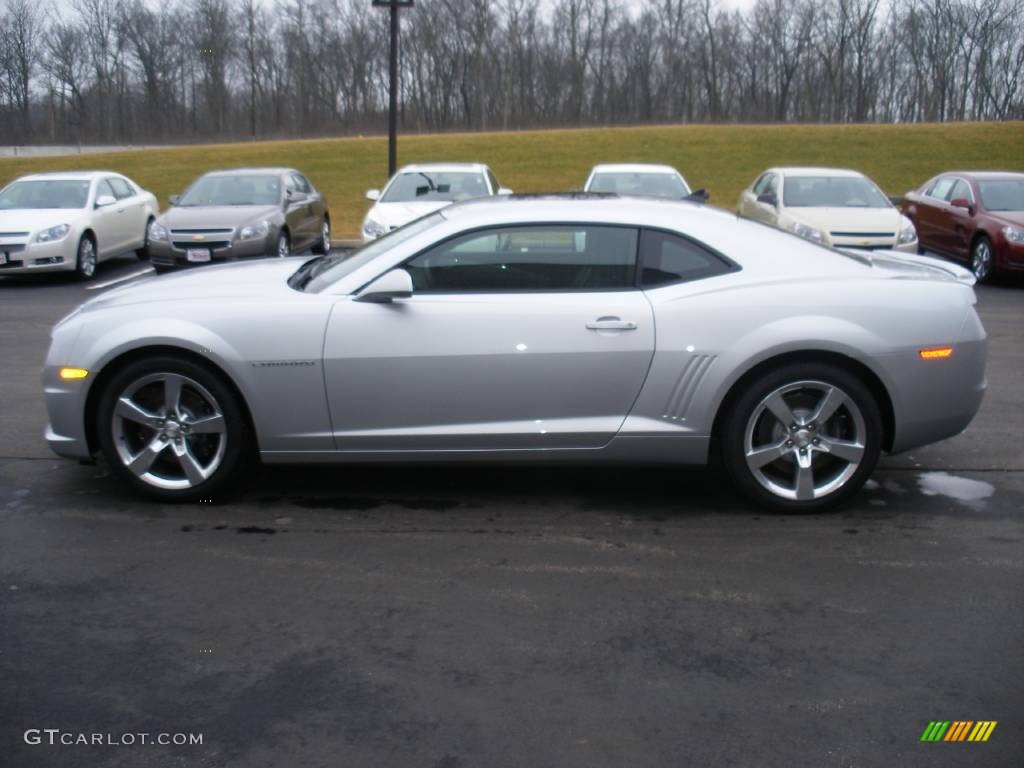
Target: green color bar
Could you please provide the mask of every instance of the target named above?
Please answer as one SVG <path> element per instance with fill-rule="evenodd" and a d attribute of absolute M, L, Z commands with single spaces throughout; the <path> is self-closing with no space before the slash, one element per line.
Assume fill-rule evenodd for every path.
<path fill-rule="evenodd" d="M 930 721 L 924 732 L 921 737 L 920 741 L 930 741 L 930 732 L 938 725 L 938 721 Z"/>
<path fill-rule="evenodd" d="M 941 740 L 944 735 L 949 727 L 951 721 L 944 721 L 939 724 L 935 732 L 932 734 L 931 741 L 937 741 Z"/>

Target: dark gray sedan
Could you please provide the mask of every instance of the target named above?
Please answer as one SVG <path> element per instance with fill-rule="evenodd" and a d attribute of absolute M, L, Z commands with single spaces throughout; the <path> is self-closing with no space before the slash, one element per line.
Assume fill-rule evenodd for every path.
<path fill-rule="evenodd" d="M 325 199 L 302 173 L 290 168 L 253 168 L 211 172 L 197 179 L 183 195 L 170 197 L 171 207 L 152 223 L 148 231 L 148 252 L 155 269 L 159 272 L 176 268 L 250 257 L 274 256 L 285 257 L 311 248 L 316 254 L 330 251 L 330 218 Z"/>

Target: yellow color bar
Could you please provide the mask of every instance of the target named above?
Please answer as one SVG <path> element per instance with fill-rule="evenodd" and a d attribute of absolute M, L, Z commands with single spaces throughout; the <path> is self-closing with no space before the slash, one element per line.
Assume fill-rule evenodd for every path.
<path fill-rule="evenodd" d="M 938 347 L 934 348 L 928 348 L 919 350 L 919 355 L 921 359 L 927 360 L 947 358 L 951 356 L 953 349 L 952 347 Z"/>
<path fill-rule="evenodd" d="M 88 374 L 88 370 L 82 368 L 66 367 L 60 370 L 59 375 L 61 379 L 68 380 L 84 379 Z"/>

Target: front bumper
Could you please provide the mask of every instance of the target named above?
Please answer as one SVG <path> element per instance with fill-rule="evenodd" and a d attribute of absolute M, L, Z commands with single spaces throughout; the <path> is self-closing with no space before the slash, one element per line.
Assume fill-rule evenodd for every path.
<path fill-rule="evenodd" d="M 1000 243 L 997 243 L 995 247 L 995 261 L 994 265 L 997 270 L 1018 272 L 1024 270 L 1024 244 L 1014 243 L 1002 238 Z"/>
<path fill-rule="evenodd" d="M 832 247 L 848 250 L 876 251 L 877 250 L 892 251 L 913 254 L 917 254 L 919 242 L 916 239 L 908 243 L 898 244 L 892 239 L 885 241 L 871 241 L 867 243 L 861 240 L 847 238 L 837 239 L 831 242 Z"/>
<path fill-rule="evenodd" d="M 7 253 L 6 264 L 0 264 L 0 275 L 63 271 L 75 270 L 77 243 L 72 237 L 67 236 L 58 241 L 42 243 L 8 242 L 0 243 L 0 253 Z"/>
<path fill-rule="evenodd" d="M 210 242 L 198 241 L 188 244 L 188 248 L 205 249 L 210 251 L 210 261 L 198 262 L 190 262 L 187 258 L 187 248 L 178 241 L 171 240 L 151 241 L 148 245 L 149 260 L 156 266 L 167 267 L 192 267 L 244 258 L 262 257 L 274 254 L 276 243 L 276 232 L 264 238 L 256 238 L 248 240 L 232 240 L 224 242 L 214 241 Z"/>

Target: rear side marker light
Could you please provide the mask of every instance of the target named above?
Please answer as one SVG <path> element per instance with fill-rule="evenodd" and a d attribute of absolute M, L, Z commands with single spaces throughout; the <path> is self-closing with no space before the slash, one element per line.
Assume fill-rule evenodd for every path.
<path fill-rule="evenodd" d="M 88 374 L 87 369 L 66 367 L 60 369 L 59 375 L 62 380 L 71 380 L 84 379 Z"/>
<path fill-rule="evenodd" d="M 950 357 L 953 351 L 953 347 L 938 347 L 918 350 L 921 359 L 926 360 L 941 359 Z"/>

